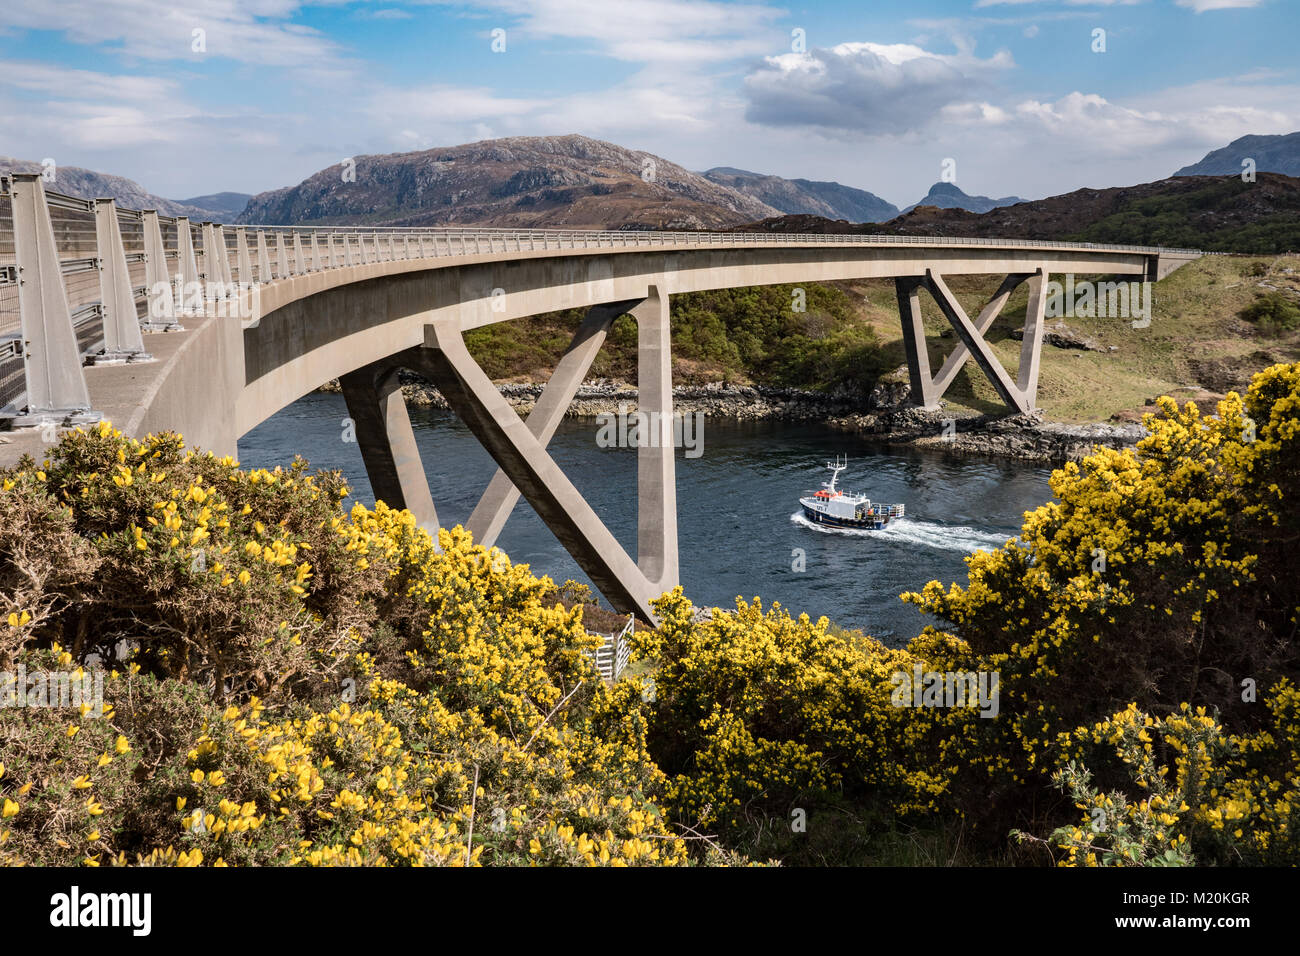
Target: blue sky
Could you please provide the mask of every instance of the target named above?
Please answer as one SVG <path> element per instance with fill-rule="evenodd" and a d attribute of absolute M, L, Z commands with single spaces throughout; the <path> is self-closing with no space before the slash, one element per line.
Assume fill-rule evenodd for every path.
<path fill-rule="evenodd" d="M 253 192 L 289 185 L 348 156 L 429 148 L 500 136 L 581 133 L 657 154 L 695 170 L 722 164 L 787 176 L 834 180 L 870 190 L 901 206 L 919 199 L 952 158 L 958 185 L 972 193 L 1031 197 L 1157 179 L 1246 133 L 1284 133 L 1300 129 L 1300 83 L 1295 45 L 1300 19 L 1298 0 L 877 0 L 789 4 L 700 0 L 495 0 L 480 3 L 277 0 L 14 0 L 0 25 L 0 154 L 118 173 L 172 199 L 222 190 Z"/>

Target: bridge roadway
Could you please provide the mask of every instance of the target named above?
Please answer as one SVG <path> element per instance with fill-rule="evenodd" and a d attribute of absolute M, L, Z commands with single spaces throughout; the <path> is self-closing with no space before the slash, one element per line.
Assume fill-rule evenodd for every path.
<path fill-rule="evenodd" d="M 85 200 L 45 193 L 39 175 L 14 175 L 0 187 L 0 411 L 14 427 L 0 436 L 0 465 L 31 452 L 38 460 L 60 427 L 107 418 L 130 436 L 175 429 L 192 445 L 234 456 L 240 435 L 330 379 L 339 378 L 376 497 L 393 506 L 410 508 L 425 528 L 439 525 L 396 376 L 405 367 L 432 380 L 500 466 L 466 525 L 480 544 L 492 545 L 521 492 L 614 607 L 651 619 L 650 601 L 678 583 L 669 306 L 672 294 L 720 288 L 872 278 L 895 280 L 914 402 L 933 407 L 969 358 L 975 360 L 1011 411 L 1026 411 L 1034 405 L 1050 274 L 1103 275 L 1122 281 L 1158 279 L 1201 254 L 1196 251 L 1109 245 L 887 236 L 671 232 L 526 231 L 438 228 L 223 226 L 116 208 L 112 200 Z M 638 536 L 636 560 L 629 556 L 545 450 L 614 320 L 624 313 L 637 320 L 639 408 L 658 415 L 659 439 L 638 450 Z M 462 333 L 487 325 L 575 307 L 588 311 L 531 415 L 521 420 L 466 351 Z M 1021 359 L 1013 380 L 982 337 L 1021 282 L 1030 290 Z M 918 297 L 930 293 L 956 332 L 956 346 L 939 371 L 930 370 Z M 975 317 L 968 316 L 946 284 L 951 275 L 1004 276 L 998 291 Z"/>

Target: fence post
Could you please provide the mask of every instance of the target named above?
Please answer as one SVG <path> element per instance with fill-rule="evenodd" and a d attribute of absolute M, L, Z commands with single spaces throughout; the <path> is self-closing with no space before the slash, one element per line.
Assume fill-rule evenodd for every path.
<path fill-rule="evenodd" d="M 14 173 L 10 188 L 26 389 L 26 413 L 13 416 L 14 427 L 97 422 L 102 416 L 92 411 L 81 362 L 81 357 L 68 303 L 50 215 L 39 173 Z"/>
<path fill-rule="evenodd" d="M 148 301 L 148 314 L 143 327 L 150 331 L 178 331 L 184 329 L 177 320 L 173 286 L 168 270 L 165 247 L 162 235 L 160 221 L 156 210 L 143 210 L 142 215 L 146 260 L 146 282 Z"/>
<path fill-rule="evenodd" d="M 116 364 L 134 361 L 145 361 L 153 359 L 144 349 L 132 287 L 114 199 L 97 197 L 94 201 L 97 253 L 100 284 L 100 299 L 103 322 L 104 350 L 87 360 L 94 364 Z"/>
<path fill-rule="evenodd" d="M 294 230 L 293 237 L 294 265 L 293 270 L 293 275 L 301 275 L 307 272 L 304 262 L 303 248 L 300 231 Z"/>

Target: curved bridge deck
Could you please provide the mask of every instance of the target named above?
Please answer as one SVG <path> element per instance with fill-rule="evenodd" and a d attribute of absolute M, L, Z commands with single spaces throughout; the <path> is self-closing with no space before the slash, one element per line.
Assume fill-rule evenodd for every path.
<path fill-rule="evenodd" d="M 899 236 L 415 228 L 224 226 L 117 208 L 112 200 L 85 200 L 45 193 L 39 175 L 14 175 L 0 191 L 0 415 L 15 427 L 0 436 L 0 464 L 29 452 L 38 458 L 60 428 L 105 417 L 131 435 L 176 429 L 192 444 L 232 455 L 241 434 L 330 379 L 340 378 L 376 495 L 392 505 L 408 507 L 430 528 L 438 523 L 395 377 L 398 367 L 413 368 L 433 380 L 501 466 L 467 526 L 490 545 L 522 492 L 612 603 L 649 617 L 648 601 L 677 582 L 669 298 L 674 293 L 768 284 L 886 277 L 895 280 L 914 400 L 933 407 L 968 359 L 974 359 L 1011 410 L 1034 407 L 1048 280 L 1052 273 L 1095 274 L 1151 282 L 1201 254 L 1193 250 L 1078 243 Z M 544 450 L 614 319 L 629 313 L 638 321 L 640 407 L 657 415 L 663 443 L 640 449 L 638 558 L 627 556 Z M 464 331 L 571 307 L 589 311 L 528 422 L 518 419 L 463 347 Z M 1030 288 L 1020 366 L 1012 380 L 982 337 L 1021 282 Z M 932 296 L 957 333 L 957 344 L 940 370 L 930 370 L 918 300 L 922 289 Z M 968 316 L 947 287 L 945 275 L 1002 275 L 1000 289 L 976 317 Z"/>

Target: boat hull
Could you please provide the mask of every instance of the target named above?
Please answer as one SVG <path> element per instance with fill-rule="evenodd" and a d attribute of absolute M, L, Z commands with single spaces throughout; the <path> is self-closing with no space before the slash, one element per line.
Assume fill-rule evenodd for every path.
<path fill-rule="evenodd" d="M 871 517 L 861 520 L 835 517 L 803 505 L 802 509 L 806 518 L 814 523 L 828 527 L 865 530 L 883 530 L 892 519 L 888 516 Z"/>

